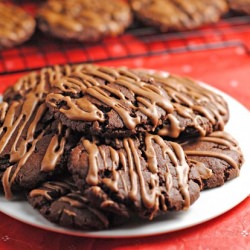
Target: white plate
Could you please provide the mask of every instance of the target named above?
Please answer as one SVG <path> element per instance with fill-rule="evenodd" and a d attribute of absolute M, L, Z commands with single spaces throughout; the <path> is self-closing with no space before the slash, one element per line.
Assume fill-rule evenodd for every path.
<path fill-rule="evenodd" d="M 230 121 L 226 126 L 225 130 L 231 133 L 239 142 L 245 157 L 245 162 L 243 166 L 239 177 L 227 183 L 222 187 L 202 192 L 200 198 L 193 204 L 187 212 L 172 212 L 150 222 L 146 222 L 141 220 L 131 221 L 126 225 L 115 229 L 94 232 L 92 231 L 80 231 L 67 229 L 59 227 L 49 222 L 45 219 L 26 202 L 9 201 L 0 196 L 0 211 L 18 220 L 36 227 L 65 234 L 90 237 L 114 238 L 146 236 L 171 232 L 186 228 L 205 222 L 222 214 L 229 210 L 241 202 L 249 195 L 250 189 L 249 175 L 250 173 L 250 155 L 248 151 L 250 147 L 249 133 L 250 123 L 250 118 L 249 111 L 243 106 L 231 97 L 213 88 L 206 86 L 209 88 L 217 92 L 223 96 L 229 104 L 230 114 Z"/>

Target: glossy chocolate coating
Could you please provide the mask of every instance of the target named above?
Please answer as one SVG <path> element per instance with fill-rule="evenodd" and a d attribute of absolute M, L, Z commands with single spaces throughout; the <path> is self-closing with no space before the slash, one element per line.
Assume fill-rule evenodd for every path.
<path fill-rule="evenodd" d="M 138 214 L 143 217 L 151 219 L 160 214 L 170 210 L 177 210 L 186 209 L 198 198 L 200 187 L 196 184 L 200 182 L 199 175 L 194 168 L 190 168 L 186 160 L 184 152 L 179 144 L 165 141 L 158 135 L 147 134 L 139 138 L 125 138 L 119 142 L 119 149 L 104 144 L 100 144 L 83 138 L 78 146 L 72 150 L 69 162 L 69 169 L 79 189 L 84 192 L 88 187 L 97 186 L 106 191 L 117 201 L 128 206 Z M 189 176 L 192 171 L 193 180 Z"/>
<path fill-rule="evenodd" d="M 53 93 L 48 94 L 46 100 L 47 104 L 56 117 L 60 119 L 62 123 L 78 131 L 106 137 L 126 137 L 139 132 L 153 132 L 162 136 L 177 138 L 181 136 L 186 136 L 199 135 L 203 136 L 215 130 L 223 130 L 224 126 L 228 119 L 228 110 L 227 105 L 222 97 L 191 80 L 185 78 L 174 76 L 163 77 L 159 75 L 150 75 L 147 71 L 141 72 L 122 68 L 118 69 L 90 65 L 82 70 L 62 79 L 54 84 Z"/>
<path fill-rule="evenodd" d="M 244 161 L 244 158 L 238 143 L 230 134 L 224 131 L 218 131 L 214 132 L 207 136 L 187 141 L 182 145 L 185 152 L 189 161 L 201 164 L 212 171 L 212 176 L 203 180 L 205 189 L 220 186 L 224 184 L 225 182 L 237 177 L 240 173 L 240 169 Z"/>

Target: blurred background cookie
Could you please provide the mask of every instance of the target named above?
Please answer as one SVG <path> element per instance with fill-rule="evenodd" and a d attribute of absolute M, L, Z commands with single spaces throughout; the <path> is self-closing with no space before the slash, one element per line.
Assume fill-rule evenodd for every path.
<path fill-rule="evenodd" d="M 188 0 L 190 1 L 182 0 L 160 0 L 156 1 L 150 0 L 131 0 L 131 6 L 134 13 L 137 18 L 146 24 L 155 27 L 164 32 L 166 31 L 173 30 L 181 31 L 182 30 L 188 30 L 196 28 L 206 24 L 217 22 L 223 14 L 227 12 L 228 8 L 227 2 L 224 0 Z"/>
<path fill-rule="evenodd" d="M 234 11 L 243 13 L 250 14 L 250 0 L 228 0 L 229 5 L 230 9 Z"/>
<path fill-rule="evenodd" d="M 7 4 L 1 3 L 0 4 L 0 49 L 12 47 L 21 44 L 26 41 L 31 37 L 34 32 L 35 28 L 35 21 L 33 17 L 19 7 Z"/>
<path fill-rule="evenodd" d="M 127 3 L 119 0 L 78 0 L 74 1 L 64 0 L 60 1 L 56 0 L 50 0 L 44 4 L 38 12 L 37 16 L 39 28 L 43 31 L 61 39 L 67 40 L 71 39 L 81 41 L 85 41 L 89 42 L 93 41 L 97 41 L 107 36 L 116 36 L 124 32 L 125 28 L 130 25 L 132 19 L 132 15 L 129 7 Z"/>

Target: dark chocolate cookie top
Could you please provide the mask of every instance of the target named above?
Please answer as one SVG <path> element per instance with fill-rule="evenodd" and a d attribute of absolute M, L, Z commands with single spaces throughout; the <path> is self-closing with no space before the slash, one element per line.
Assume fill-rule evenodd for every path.
<path fill-rule="evenodd" d="M 224 131 L 218 131 L 212 133 L 206 137 L 194 138 L 182 144 L 182 146 L 187 156 L 188 160 L 206 167 L 212 170 L 212 176 L 208 178 L 203 178 L 204 186 L 205 189 L 211 188 L 223 185 L 227 181 L 232 179 L 238 176 L 240 172 L 241 165 L 243 164 L 244 159 L 238 143 L 231 135 Z"/>
<path fill-rule="evenodd" d="M 226 0 L 161 0 L 131 0 L 131 6 L 134 12 L 135 16 L 147 25 L 151 25 L 164 32 L 174 30 L 184 30 L 193 29 L 201 26 L 205 24 L 213 23 L 219 20 L 222 15 L 228 11 L 228 6 Z"/>
<path fill-rule="evenodd" d="M 214 130 L 222 130 L 228 118 L 228 110 L 227 105 L 223 98 L 215 93 L 210 91 L 193 81 L 184 78 L 172 76 L 162 77 L 158 75 L 140 74 L 131 70 L 121 68 L 117 69 L 113 68 L 90 65 L 88 67 L 61 80 L 54 83 L 54 89 L 47 96 L 46 100 L 47 104 L 56 117 L 60 119 L 62 123 L 70 127 L 75 130 L 101 136 L 112 137 L 130 136 L 139 132 L 153 132 L 165 136 L 176 138 L 183 134 L 190 136 L 194 134 L 205 135 Z"/>
<path fill-rule="evenodd" d="M 243 13 L 250 14 L 250 0 L 228 0 L 229 6 L 230 9 L 237 12 Z"/>
<path fill-rule="evenodd" d="M 80 144 L 75 148 L 71 152 L 68 166 L 79 189 L 83 192 L 90 187 L 98 187 L 108 193 L 113 200 L 126 206 L 140 216 L 151 219 L 158 215 L 169 211 L 187 209 L 199 196 L 201 179 L 195 168 L 190 167 L 187 162 L 181 146 L 173 142 L 167 142 L 157 135 L 147 134 L 138 138 L 125 138 L 117 143 L 117 146 L 110 146 L 82 138 Z"/>
<path fill-rule="evenodd" d="M 65 40 L 72 39 L 80 41 L 88 41 L 86 42 L 97 41 L 108 36 L 115 36 L 121 34 L 130 24 L 132 20 L 132 15 L 129 6 L 125 1 L 117 0 L 76 0 L 72 1 L 64 0 L 49 0 L 42 6 L 37 15 L 38 23 L 40 29 L 55 36 Z"/>
<path fill-rule="evenodd" d="M 8 4 L 0 3 L 0 49 L 5 48 L 13 47 L 22 43 L 29 39 L 33 33 L 35 29 L 35 21 L 33 17 L 27 13 L 22 9 L 16 6 Z"/>

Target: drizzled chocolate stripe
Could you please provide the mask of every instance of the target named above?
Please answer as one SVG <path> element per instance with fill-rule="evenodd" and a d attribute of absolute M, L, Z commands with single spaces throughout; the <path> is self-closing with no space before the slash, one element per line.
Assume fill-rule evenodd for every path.
<path fill-rule="evenodd" d="M 210 90 L 205 88 L 188 78 L 171 75 L 163 77 L 158 74 L 149 74 L 145 71 L 142 73 L 148 75 L 148 77 L 152 76 L 151 84 L 159 86 L 165 90 L 175 109 L 180 116 L 192 119 L 195 128 L 199 131 L 202 136 L 206 135 L 206 132 L 203 127 L 199 123 L 199 117 L 192 114 L 197 113 L 204 117 L 206 117 L 213 126 L 216 126 L 216 129 L 223 130 L 225 125 L 229 118 L 229 112 L 227 104 L 225 100 L 221 96 Z M 157 133 L 163 136 L 169 135 L 170 131 L 172 131 L 173 137 L 177 138 L 180 133 L 180 129 L 173 129 L 176 127 L 178 128 L 178 121 L 174 116 L 170 116 L 172 120 L 170 124 L 176 124 L 175 126 L 171 126 L 171 129 L 166 129 L 168 128 L 164 127 Z"/>
<path fill-rule="evenodd" d="M 166 79 L 155 76 L 155 84 L 160 86 L 167 92 L 171 99 L 175 102 L 191 108 L 196 108 L 195 111 L 199 111 L 199 109 L 203 109 L 205 114 L 208 113 L 212 113 L 211 116 L 213 115 L 215 117 L 210 119 L 214 125 L 214 120 L 218 120 L 221 126 L 223 126 L 223 120 L 221 120 L 221 116 L 225 117 L 225 119 L 228 119 L 227 115 L 228 111 L 227 103 L 221 96 L 210 90 L 189 79 L 184 77 L 180 77 L 172 75 L 169 75 Z M 223 129 L 223 127 L 220 128 Z"/>
<path fill-rule="evenodd" d="M 22 169 L 28 162 L 31 156 L 35 153 L 37 144 L 41 141 L 45 135 L 49 128 L 50 127 L 45 127 L 39 134 L 35 134 L 37 127 L 42 115 L 45 110 L 44 104 L 43 104 L 37 108 L 41 110 L 41 112 L 38 111 L 35 116 L 27 130 L 26 140 L 20 137 L 24 136 L 23 131 L 19 132 L 15 142 L 20 140 L 22 141 L 17 150 L 15 147 L 16 143 L 13 144 L 14 148 L 10 149 L 10 161 L 13 165 L 8 168 L 4 173 L 2 178 L 2 182 L 6 198 L 10 199 L 12 197 L 12 193 L 11 189 L 17 178 L 19 173 Z M 44 155 L 41 156 L 40 169 L 41 172 L 46 173 L 53 172 L 60 161 L 64 151 L 66 141 L 69 135 L 69 129 L 66 129 L 66 132 L 63 132 L 62 125 L 58 123 L 54 136 L 52 136 L 50 141 L 45 151 Z M 16 127 L 10 127 L 10 131 L 12 129 L 16 130 Z M 31 178 L 37 178 L 35 175 Z M 8 129 L 5 135 L 9 132 Z M 17 184 L 21 186 L 21 183 Z M 32 189 L 32 186 L 28 187 Z"/>
<path fill-rule="evenodd" d="M 0 121 L 1 125 L 3 123 L 6 116 L 7 111 L 9 106 L 7 102 L 1 102 L 0 105 Z"/>
<path fill-rule="evenodd" d="M 91 130 L 91 133 L 104 134 L 109 137 L 108 130 L 111 135 L 115 131 L 120 135 L 126 131 L 129 133 L 135 133 L 139 130 L 153 131 L 162 136 L 177 138 L 189 127 L 193 128 L 198 133 L 203 136 L 212 130 L 223 130 L 225 123 L 228 119 L 228 108 L 224 99 L 220 96 L 188 79 L 175 76 L 162 77 L 155 74 L 151 75 L 146 71 L 141 72 L 136 70 L 118 69 L 89 65 L 83 69 L 54 83 L 53 93 L 51 93 L 47 96 L 46 101 L 49 107 L 63 123 L 72 128 L 81 131 Z M 115 123 L 112 119 L 117 116 Z"/>
<path fill-rule="evenodd" d="M 77 74 L 82 83 L 80 88 L 81 92 L 85 90 L 85 95 L 90 96 L 109 107 L 115 110 L 121 118 L 126 127 L 131 130 L 134 130 L 136 126 L 142 122 L 140 117 L 134 115 L 130 113 L 140 111 L 149 118 L 153 125 L 154 129 L 159 123 L 161 116 L 158 111 L 158 107 L 170 112 L 174 109 L 162 90 L 158 88 L 154 88 L 147 84 L 140 81 L 137 76 L 130 73 L 125 75 L 125 71 L 121 71 L 121 75 L 118 70 L 105 68 L 104 70 L 98 70 L 94 68 L 88 71 L 84 74 Z M 60 108 L 59 111 L 63 113 L 68 119 L 83 121 L 95 121 L 104 122 L 105 113 L 95 105 L 89 102 L 88 98 L 84 97 L 77 99 L 70 98 L 69 96 L 65 97 L 60 94 L 49 94 L 46 99 L 46 100 L 50 107 L 57 108 L 58 102 L 63 102 L 65 106 Z M 115 88 L 103 85 L 99 85 L 99 83 L 91 78 L 86 74 L 100 78 L 109 84 L 113 82 L 119 87 L 128 89 L 133 95 L 135 99 L 134 101 L 130 101 L 123 92 Z M 75 73 L 72 81 L 68 76 L 62 83 L 64 88 L 66 82 L 68 90 L 72 86 L 74 93 L 79 86 L 80 82 L 74 80 Z"/>
<path fill-rule="evenodd" d="M 199 140 L 201 143 L 204 142 L 212 143 L 218 145 L 224 146 L 226 151 L 227 150 L 231 150 L 237 152 L 238 155 L 242 155 L 242 153 L 238 144 L 234 138 L 231 135 L 224 131 L 218 131 L 213 133 L 206 137 L 201 137 Z M 184 145 L 185 152 L 187 156 L 193 156 L 212 157 L 217 158 L 226 161 L 231 167 L 239 169 L 242 163 L 242 161 L 239 165 L 239 162 L 231 156 L 226 153 L 225 154 L 223 149 L 219 150 L 217 149 L 218 147 L 213 150 L 212 148 L 208 151 L 200 149 L 197 146 L 197 150 L 186 150 Z"/>
<path fill-rule="evenodd" d="M 228 164 L 234 168 L 238 168 L 238 163 L 231 158 L 231 157 L 221 153 L 208 151 L 193 151 L 185 150 L 186 155 L 189 156 L 194 156 L 211 157 L 218 158 L 227 162 Z"/>
<path fill-rule="evenodd" d="M 25 180 L 32 183 L 31 188 L 37 180 L 41 181 L 42 176 L 51 175 L 60 161 L 64 153 L 66 143 L 69 137 L 70 129 L 66 129 L 60 122 L 56 122 L 53 118 L 48 115 L 48 109 L 44 101 L 45 96 L 50 89 L 53 81 L 59 79 L 62 75 L 69 74 L 83 67 L 83 65 L 76 66 L 72 68 L 67 66 L 56 66 L 52 68 L 46 68 L 37 73 L 32 73 L 20 79 L 15 85 L 5 92 L 5 98 L 9 101 L 9 105 L 4 101 L 0 107 L 1 116 L 0 137 L 0 157 L 4 157 L 8 156 L 10 167 L 4 172 L 2 180 L 6 198 L 11 198 L 12 194 L 12 185 L 20 187 L 25 186 L 27 189 L 28 183 L 20 183 L 24 180 L 18 175 L 23 171 L 34 171 L 30 168 L 35 168 L 39 166 L 41 177 L 38 170 L 35 176 L 30 175 L 30 180 Z M 50 133 L 54 133 L 51 137 L 49 142 L 44 142 L 47 148 L 42 156 L 41 152 L 37 154 L 38 162 L 32 163 L 29 162 L 36 153 L 37 148 Z M 27 164 L 32 164 L 32 166 L 27 166 Z M 18 100 L 21 96 L 23 98 Z"/>
<path fill-rule="evenodd" d="M 37 72 L 32 72 L 22 77 L 12 86 L 6 89 L 3 95 L 3 100 L 9 102 L 13 100 L 17 100 L 25 97 L 29 93 L 35 91 L 36 95 L 37 95 L 38 99 L 42 100 L 47 93 L 51 90 L 54 81 L 58 81 L 63 77 L 71 74 L 76 71 L 80 71 L 86 65 L 82 64 L 80 65 L 71 66 L 69 65 L 62 65 L 64 66 L 54 65 L 56 66 L 41 69 L 41 71 Z"/>
<path fill-rule="evenodd" d="M 212 188 L 218 186 L 223 185 L 225 181 L 231 180 L 239 175 L 241 167 L 244 161 L 244 158 L 240 148 L 237 142 L 231 135 L 224 131 L 216 131 L 205 137 L 198 138 L 192 141 L 188 141 L 182 144 L 184 151 L 186 154 L 189 161 L 194 163 L 199 169 L 199 165 L 204 169 L 204 166 L 210 170 L 214 173 L 207 178 L 201 177 L 204 181 L 204 188 Z"/>
<path fill-rule="evenodd" d="M 223 145 L 227 147 L 232 150 L 237 150 L 235 151 L 241 152 L 238 142 L 228 133 L 224 131 L 218 131 L 211 133 L 209 136 L 205 137 L 198 138 L 202 141 L 208 141 L 217 143 L 221 145 Z"/>
<path fill-rule="evenodd" d="M 33 190 L 29 193 L 29 197 L 33 198 L 38 196 L 42 196 L 49 201 L 52 201 L 57 197 L 65 195 L 75 189 L 73 182 L 65 180 L 64 182 L 58 181 L 45 182 L 42 186 Z"/>
<path fill-rule="evenodd" d="M 182 197 L 180 201 L 181 205 L 179 209 L 186 209 L 190 206 L 189 181 L 189 173 L 190 169 L 186 161 L 185 155 L 180 145 L 173 142 L 168 143 L 157 135 L 147 134 L 141 143 L 145 143 L 144 158 L 137 139 L 125 138 L 122 140 L 123 148 L 116 150 L 110 146 L 100 145 L 83 138 L 80 145 L 72 151 L 70 159 L 69 168 L 75 175 L 82 178 L 82 182 L 77 181 L 85 190 L 86 186 L 103 186 L 115 195 L 119 197 L 121 192 L 124 200 L 129 199 L 134 205 L 134 210 L 142 206 L 145 214 L 151 219 L 162 211 L 166 211 L 174 208 L 168 207 L 170 197 L 173 190 L 178 190 Z M 110 173 L 109 177 L 105 176 L 105 171 Z"/>

